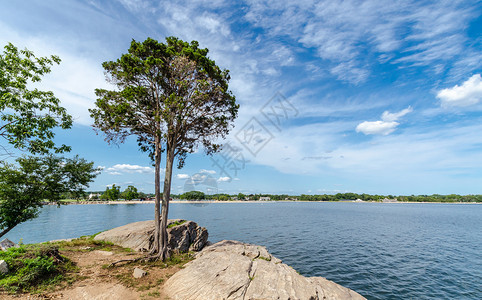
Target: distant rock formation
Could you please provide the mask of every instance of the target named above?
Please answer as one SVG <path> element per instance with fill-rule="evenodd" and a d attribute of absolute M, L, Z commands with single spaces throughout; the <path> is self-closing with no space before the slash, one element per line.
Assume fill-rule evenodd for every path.
<path fill-rule="evenodd" d="M 299 274 L 292 268 L 270 254 L 265 247 L 238 242 L 225 240 L 208 247 L 196 255 L 196 259 L 185 265 L 185 268 L 179 271 L 166 281 L 163 292 L 170 299 L 184 300 L 235 299 L 302 299 L 319 300 L 324 299 L 328 300 L 341 299 L 366 299 L 357 293 L 322 277 L 313 277 L 307 278 Z"/>
<path fill-rule="evenodd" d="M 155 225 L 153 220 L 132 223 L 103 232 L 97 235 L 93 240 L 108 241 L 125 248 L 130 248 L 136 251 L 148 251 L 154 240 Z M 182 252 L 191 251 L 200 251 L 206 245 L 208 237 L 208 233 L 206 228 L 198 226 L 196 222 L 178 219 L 168 220 L 168 249 L 171 251 L 178 251 Z"/>

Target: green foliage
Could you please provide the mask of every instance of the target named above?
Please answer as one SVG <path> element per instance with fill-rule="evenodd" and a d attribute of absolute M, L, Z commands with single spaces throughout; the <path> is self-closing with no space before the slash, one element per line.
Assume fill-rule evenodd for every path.
<path fill-rule="evenodd" d="M 180 199 L 193 200 L 201 200 L 205 199 L 205 195 L 203 192 L 199 191 L 188 191 L 190 192 L 186 192 L 180 195 Z"/>
<path fill-rule="evenodd" d="M 132 252 L 132 249 L 114 246 L 114 244 L 110 242 L 98 240 L 94 240 L 94 238 L 97 234 L 90 236 L 85 236 L 69 241 L 60 241 L 51 243 L 49 242 L 44 244 L 48 245 L 52 245 L 59 248 L 61 250 L 71 251 L 90 252 L 96 250 L 100 250 L 109 251 L 116 250 L 122 252 Z"/>
<path fill-rule="evenodd" d="M 126 200 L 131 200 L 140 198 L 139 197 L 139 193 L 136 187 L 130 185 L 121 193 L 120 197 Z"/>
<path fill-rule="evenodd" d="M 96 103 L 97 108 L 90 110 L 95 126 L 106 134 L 106 140 L 113 143 L 123 142 L 128 135 L 136 135 L 141 150 L 148 152 L 153 159 L 154 155 L 156 139 L 161 139 L 176 150 L 179 160 L 179 166 L 183 165 L 185 154 L 193 152 L 198 144 L 202 144 L 208 153 L 218 150 L 219 145 L 213 143 L 213 137 L 223 137 L 228 133 L 230 122 L 237 116 L 238 106 L 232 93 L 228 91 L 229 71 L 220 69 L 214 62 L 207 57 L 208 50 L 200 48 L 197 41 L 185 42 L 174 37 L 168 37 L 165 44 L 149 38 L 142 42 L 132 41 L 127 54 L 123 54 L 117 61 L 104 62 L 103 65 L 109 80 L 117 85 L 118 90 L 97 89 L 95 94 L 99 97 Z"/>
<path fill-rule="evenodd" d="M 167 226 L 167 228 L 169 228 L 177 226 L 182 224 L 186 222 L 186 220 L 179 220 L 181 221 L 177 221 L 172 223 Z"/>
<path fill-rule="evenodd" d="M 0 55 L 0 135 L 13 147 L 36 154 L 44 154 L 53 149 L 56 153 L 70 151 L 70 147 L 63 145 L 56 147 L 53 141 L 55 135 L 52 129 L 59 127 L 66 129 L 72 127 L 72 118 L 60 104 L 60 100 L 50 91 L 41 91 L 37 89 L 28 89 L 27 85 L 31 83 L 40 82 L 42 76 L 50 72 L 50 65 L 61 63 L 57 56 L 45 57 L 37 57 L 27 49 L 19 51 L 15 46 L 10 43 L 4 47 L 4 53 Z"/>
<path fill-rule="evenodd" d="M 120 187 L 113 184 L 111 188 L 107 187 L 106 188 L 105 192 L 101 195 L 101 199 L 108 200 L 118 200 L 120 196 Z"/>
<path fill-rule="evenodd" d="M 40 157 L 21 157 L 16 160 L 18 165 L 3 163 L 0 164 L 0 222 L 0 237 L 17 225 L 28 220 L 36 217 L 40 208 L 43 204 L 44 200 L 59 202 L 63 193 L 70 192 L 75 195 L 80 194 L 97 175 L 99 170 L 93 167 L 93 162 L 89 162 L 76 156 L 73 158 L 62 158 L 49 155 Z"/>
<path fill-rule="evenodd" d="M 66 258 L 60 255 L 57 247 L 50 245 L 44 245 L 33 245 L 21 246 L 17 248 L 10 248 L 5 251 L 0 251 L 0 260 L 5 260 L 9 267 L 9 272 L 6 274 L 0 274 L 0 288 L 10 292 L 31 292 L 39 289 L 43 289 L 47 286 L 57 284 L 66 278 L 66 274 L 76 270 L 74 264 Z"/>

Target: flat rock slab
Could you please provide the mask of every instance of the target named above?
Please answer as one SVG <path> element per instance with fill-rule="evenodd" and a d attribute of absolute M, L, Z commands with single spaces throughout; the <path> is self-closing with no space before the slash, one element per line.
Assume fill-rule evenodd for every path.
<path fill-rule="evenodd" d="M 136 251 L 148 251 L 154 240 L 155 225 L 153 220 L 132 223 L 103 232 L 97 235 L 93 240 L 108 241 L 125 248 L 130 248 Z M 206 245 L 208 237 L 208 233 L 206 228 L 198 226 L 196 222 L 177 219 L 168 220 L 167 225 L 178 224 L 167 229 L 168 237 L 168 248 L 171 250 L 177 250 L 181 252 L 192 251 L 200 251 Z"/>
<path fill-rule="evenodd" d="M 166 281 L 163 292 L 171 299 L 185 300 L 235 299 L 302 299 L 319 300 L 324 299 L 328 300 L 343 299 L 366 299 L 356 292 L 321 277 L 314 277 L 308 278 L 298 274 L 295 270 L 270 254 L 265 247 L 238 242 L 225 240 L 208 247 L 196 255 L 196 259 L 185 265 L 185 268 L 179 271 Z"/>

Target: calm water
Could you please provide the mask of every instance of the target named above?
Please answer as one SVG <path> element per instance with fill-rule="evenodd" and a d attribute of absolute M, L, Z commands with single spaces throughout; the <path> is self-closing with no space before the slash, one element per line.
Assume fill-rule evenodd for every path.
<path fill-rule="evenodd" d="M 233 239 L 266 246 L 270 252 L 306 276 L 322 276 L 355 290 L 369 299 L 482 299 L 482 205 L 438 204 L 322 203 L 273 203 L 187 204 L 171 204 L 169 217 L 194 220 L 208 229 L 211 241 L 216 242 L 225 239 Z M 73 205 L 60 207 L 52 206 L 44 207 L 40 216 L 36 219 L 18 226 L 5 237 L 17 242 L 22 238 L 25 244 L 92 234 L 131 222 L 152 219 L 155 211 L 152 204 L 130 204 L 126 205 Z"/>

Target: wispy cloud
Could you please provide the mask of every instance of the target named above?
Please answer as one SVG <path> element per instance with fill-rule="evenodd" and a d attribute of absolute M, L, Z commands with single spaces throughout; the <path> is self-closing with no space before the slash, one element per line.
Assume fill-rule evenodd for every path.
<path fill-rule="evenodd" d="M 453 87 L 440 90 L 437 94 L 437 98 L 441 99 L 441 105 L 444 107 L 464 107 L 473 105 L 479 103 L 482 99 L 482 79 L 480 74 L 475 74 L 466 81 L 461 85 L 456 85 Z"/>
<path fill-rule="evenodd" d="M 137 165 L 123 164 L 117 164 L 113 166 L 106 169 L 107 172 L 112 175 L 119 175 L 127 173 L 129 174 L 140 173 L 138 174 L 145 173 L 153 173 L 154 169 L 151 167 L 145 167 Z"/>
<path fill-rule="evenodd" d="M 198 172 L 201 173 L 212 174 L 210 175 L 216 174 L 216 171 L 214 170 L 210 170 L 202 169 Z"/>
<path fill-rule="evenodd" d="M 435 62 L 445 62 L 445 68 L 450 68 L 453 60 L 463 60 L 478 53 L 470 51 L 470 46 L 467 46 L 467 37 L 464 32 L 471 20 L 477 17 L 472 4 L 460 1 L 427 3 L 414 1 L 392 2 L 381 4 L 377 0 L 359 1 L 308 1 L 286 2 L 269 2 L 253 0 L 249 2 L 249 10 L 246 14 L 246 19 L 253 23 L 266 29 L 267 34 L 274 36 L 287 35 L 309 47 L 315 47 L 320 58 L 331 62 L 330 72 L 340 79 L 357 84 L 365 81 L 371 73 L 372 66 L 367 58 L 379 56 L 382 63 L 391 63 L 406 66 L 424 66 L 433 67 Z M 440 69 L 432 69 L 439 73 Z"/>

